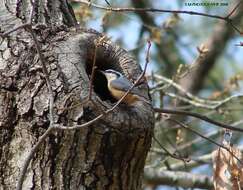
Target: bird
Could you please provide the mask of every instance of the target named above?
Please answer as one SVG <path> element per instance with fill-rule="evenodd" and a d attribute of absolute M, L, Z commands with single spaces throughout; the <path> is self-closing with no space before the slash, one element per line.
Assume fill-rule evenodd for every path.
<path fill-rule="evenodd" d="M 104 71 L 100 70 L 99 71 L 105 76 L 107 80 L 107 86 L 110 93 L 116 100 L 120 100 L 124 95 L 133 85 L 124 75 L 117 71 L 110 69 Z M 141 95 L 140 91 L 135 87 L 127 94 L 127 96 L 121 101 L 124 103 L 128 105 L 133 106 L 137 105 L 138 103 L 145 102 L 149 104 L 150 104 L 150 101 L 145 98 L 145 97 Z"/>

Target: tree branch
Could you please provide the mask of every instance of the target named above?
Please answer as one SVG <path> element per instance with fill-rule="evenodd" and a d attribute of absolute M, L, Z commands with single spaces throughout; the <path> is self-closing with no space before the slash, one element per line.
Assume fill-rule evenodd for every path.
<path fill-rule="evenodd" d="M 31 34 L 33 40 L 36 47 L 37 53 L 39 57 L 42 67 L 43 72 L 47 86 L 49 94 L 49 118 L 50 124 L 49 122 L 49 127 L 45 132 L 39 139 L 37 143 L 31 150 L 29 154 L 24 161 L 24 164 L 22 168 L 21 167 L 20 176 L 17 185 L 16 190 L 22 190 L 22 186 L 24 181 L 24 177 L 27 171 L 27 169 L 31 160 L 38 149 L 39 147 L 49 135 L 52 132 L 54 124 L 54 111 L 53 113 L 54 105 L 54 93 L 52 89 L 51 83 L 46 65 L 44 56 L 41 51 L 41 47 L 36 36 L 36 35 L 33 30 L 31 25 L 27 24 L 28 25 L 24 26 L 27 31 Z"/>
<path fill-rule="evenodd" d="M 229 129 L 233 131 L 236 131 L 243 132 L 243 129 L 239 128 L 229 125 L 216 121 L 205 116 L 200 114 L 187 111 L 175 110 L 166 109 L 154 108 L 154 111 L 160 113 L 176 114 L 179 115 L 191 116 L 202 120 L 210 123 L 222 128 Z"/>
<path fill-rule="evenodd" d="M 195 157 L 191 157 L 191 159 L 190 161 L 186 163 L 186 168 L 188 169 L 192 169 L 192 168 L 200 166 L 204 164 L 212 164 L 212 153 L 208 153 L 210 154 L 206 154 L 201 156 Z M 185 162 L 177 162 L 170 165 L 171 170 L 177 171 L 175 170 L 181 170 L 185 169 Z M 156 153 L 160 154 L 163 152 L 160 150 L 152 150 Z M 243 150 L 243 146 L 239 146 L 238 149 L 242 151 Z M 166 170 L 168 168 L 164 167 L 159 168 L 162 170 Z"/>
<path fill-rule="evenodd" d="M 236 3 L 237 4 L 235 7 L 231 8 L 230 14 L 231 18 L 229 20 L 228 18 L 228 14 L 225 18 L 227 22 L 219 22 L 216 26 L 212 34 L 205 43 L 205 47 L 209 50 L 208 51 L 205 55 L 200 57 L 195 60 L 193 64 L 197 65 L 194 69 L 183 78 L 179 82 L 183 87 L 187 91 L 193 94 L 195 94 L 202 88 L 204 81 L 208 75 L 208 74 L 215 64 L 216 64 L 217 60 L 223 52 L 228 42 L 232 37 L 234 34 L 234 29 L 236 30 L 235 26 L 234 28 L 228 26 L 232 24 L 232 20 L 234 20 L 234 26 L 240 24 L 243 18 L 243 12 L 241 11 L 243 7 L 241 2 L 243 1 L 241 0 L 237 0 Z M 237 31 L 241 33 L 243 32 L 241 31 Z"/>
<path fill-rule="evenodd" d="M 204 139 L 205 139 L 210 142 L 216 145 L 221 148 L 226 150 L 227 151 L 242 165 L 243 165 L 242 161 L 228 148 L 223 145 L 222 145 L 211 139 L 201 134 L 195 130 L 191 128 L 183 123 L 174 119 L 167 119 L 175 123 L 188 130 L 199 136 Z"/>
<path fill-rule="evenodd" d="M 222 16 L 211 14 L 204 13 L 192 11 L 176 10 L 159 9 L 153 8 L 123 8 L 107 7 L 95 4 L 89 1 L 81 0 L 74 0 L 74 2 L 77 2 L 100 9 L 109 11 L 118 12 L 152 12 L 169 13 L 184 14 L 200 16 L 217 19 L 222 20 L 228 23 L 232 23 L 228 16 L 232 14 L 240 7 L 240 4 L 237 4 L 230 13 L 226 16 Z M 235 29 L 234 26 L 233 28 Z"/>
<path fill-rule="evenodd" d="M 163 185 L 178 186 L 186 188 L 195 188 L 212 189 L 213 187 L 213 182 L 211 178 L 211 177 L 205 175 L 201 175 L 184 172 L 174 171 L 166 171 L 155 169 L 145 169 L 144 174 L 145 182 L 149 184 L 156 185 Z"/>
<path fill-rule="evenodd" d="M 135 8 L 131 7 L 127 8 L 107 7 L 96 4 L 89 1 L 81 0 L 73 0 L 74 2 L 78 2 L 96 8 L 108 11 L 119 12 L 153 12 L 168 13 L 172 13 L 185 14 L 201 16 L 212 18 L 220 19 L 221 20 L 225 20 L 226 17 L 217 15 L 202 13 L 193 11 L 175 10 L 160 9 L 154 8 Z"/>

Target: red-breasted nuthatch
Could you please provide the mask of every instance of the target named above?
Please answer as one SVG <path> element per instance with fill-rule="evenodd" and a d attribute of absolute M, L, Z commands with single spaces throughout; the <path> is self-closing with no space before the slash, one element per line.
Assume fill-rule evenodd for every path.
<path fill-rule="evenodd" d="M 126 92 L 131 88 L 133 84 L 124 76 L 119 72 L 111 69 L 103 71 L 99 71 L 104 74 L 107 80 L 107 85 L 108 89 L 113 97 L 117 100 L 121 99 Z M 146 98 L 142 96 L 138 89 L 135 86 L 122 101 L 128 105 L 134 105 L 142 101 L 147 103 L 150 104 L 150 103 Z"/>

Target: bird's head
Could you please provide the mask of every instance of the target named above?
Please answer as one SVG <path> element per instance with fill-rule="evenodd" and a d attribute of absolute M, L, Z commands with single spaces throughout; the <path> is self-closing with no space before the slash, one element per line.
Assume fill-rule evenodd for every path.
<path fill-rule="evenodd" d="M 122 76 L 122 74 L 120 72 L 110 69 L 103 71 L 100 70 L 100 72 L 104 74 L 108 81 L 114 80 Z"/>

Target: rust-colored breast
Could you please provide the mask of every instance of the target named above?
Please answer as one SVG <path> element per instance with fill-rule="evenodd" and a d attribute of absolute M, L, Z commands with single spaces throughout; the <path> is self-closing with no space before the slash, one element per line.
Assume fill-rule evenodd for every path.
<path fill-rule="evenodd" d="M 121 101 L 129 105 L 135 103 L 139 99 L 137 95 L 132 94 L 128 94 L 124 99 L 125 100 Z M 112 96 L 116 99 L 118 100 L 122 98 L 122 97 L 125 93 L 125 92 L 117 90 L 118 89 L 113 89 L 111 92 Z"/>

